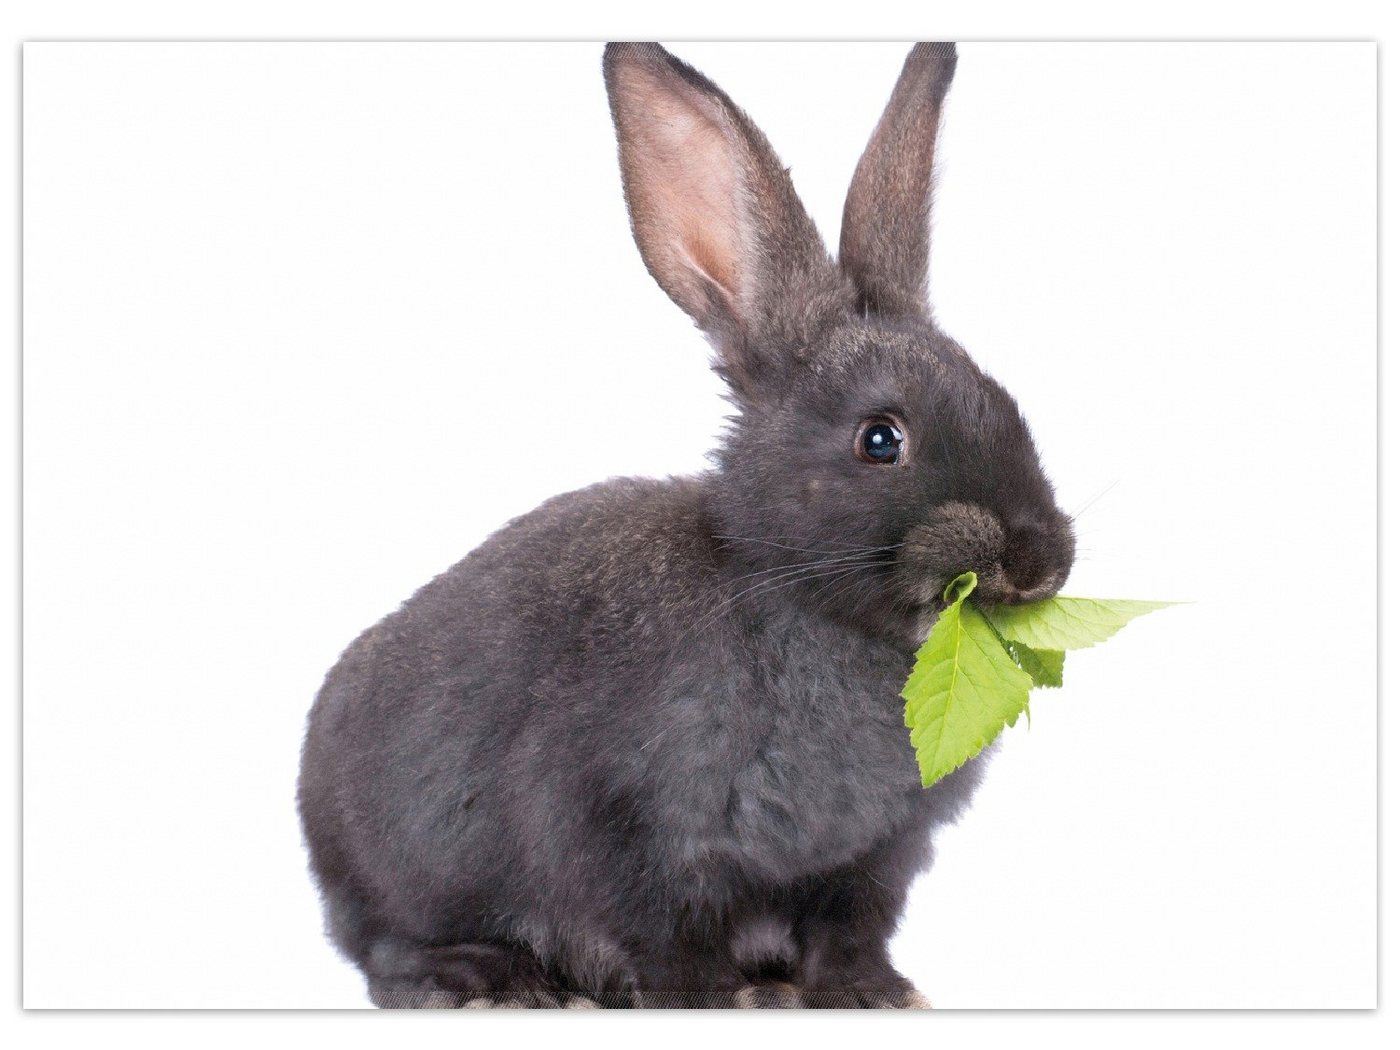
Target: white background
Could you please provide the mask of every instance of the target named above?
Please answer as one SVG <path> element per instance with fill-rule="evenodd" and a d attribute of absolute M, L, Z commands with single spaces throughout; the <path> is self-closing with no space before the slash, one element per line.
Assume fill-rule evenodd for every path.
<path fill-rule="evenodd" d="M 647 278 L 626 229 L 595 45 L 164 45 L 31 45 L 25 52 L 25 1004 L 31 1006 L 342 1006 L 362 1003 L 360 981 L 323 943 L 291 803 L 301 722 L 321 676 L 349 638 L 507 519 L 551 494 L 613 474 L 697 470 L 724 411 L 699 335 Z M 1067 593 L 1193 599 L 1070 661 L 1068 689 L 1036 700 L 1033 731 L 1013 730 L 968 818 L 941 838 L 939 864 L 917 887 L 896 959 L 940 1007 L 1372 1006 L 1376 997 L 1375 561 L 1375 51 L 1373 45 L 966 45 L 947 111 L 931 283 L 941 323 L 1020 398 L 1067 509 L 1081 510 L 1081 558 Z M 902 45 L 675 45 L 732 93 L 772 138 L 832 244 L 845 184 L 900 66 Z M 530 426 L 537 452 L 526 460 L 493 450 L 494 432 Z"/>

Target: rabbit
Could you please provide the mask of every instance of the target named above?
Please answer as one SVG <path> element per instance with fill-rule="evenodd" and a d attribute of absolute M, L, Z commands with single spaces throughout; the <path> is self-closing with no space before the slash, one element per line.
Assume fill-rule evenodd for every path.
<path fill-rule="evenodd" d="M 706 335 L 736 410 L 707 471 L 691 477 L 614 479 L 555 498 L 509 523 L 352 643 L 326 677 L 309 717 L 298 788 L 299 811 L 332 942 L 365 973 L 370 1001 L 379 1007 L 927 1007 L 927 1001 L 893 965 L 888 948 L 913 878 L 931 862 L 933 832 L 962 814 L 983 774 L 986 751 L 925 790 L 903 720 L 902 684 L 956 574 L 977 571 L 979 604 L 1048 598 L 1063 585 L 1075 555 L 1072 522 L 1058 507 L 1027 426 L 1011 396 L 934 324 L 926 292 L 935 137 L 957 57 L 952 43 L 916 44 L 853 176 L 836 258 L 830 257 L 768 140 L 716 84 L 654 43 L 608 44 L 602 60 L 633 234 L 649 273 Z"/>

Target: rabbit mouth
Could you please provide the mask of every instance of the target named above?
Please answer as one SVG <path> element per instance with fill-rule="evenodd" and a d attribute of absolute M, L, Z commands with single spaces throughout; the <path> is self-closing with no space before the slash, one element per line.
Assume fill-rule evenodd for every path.
<path fill-rule="evenodd" d="M 978 585 L 969 598 L 973 604 L 984 609 L 1002 605 L 1026 604 L 1052 597 L 1061 589 L 1068 574 L 1066 570 L 1030 589 L 1019 588 L 1009 582 L 1004 567 L 998 563 L 986 571 L 978 573 Z M 913 607 L 909 615 L 908 640 L 917 648 L 927 639 L 939 617 L 952 604 L 943 597 L 948 584 L 961 572 L 929 577 L 924 589 L 929 598 Z"/>
<path fill-rule="evenodd" d="M 1017 583 L 1004 565 L 998 562 L 985 577 L 979 574 L 977 587 L 971 597 L 973 603 L 984 608 L 1002 605 L 1015 605 L 1032 603 L 1054 597 L 1063 586 L 1068 576 L 1068 567 L 1043 576 L 1030 586 L 1023 586 Z"/>
<path fill-rule="evenodd" d="M 911 529 L 904 542 L 897 572 L 907 601 L 924 615 L 939 613 L 948 606 L 942 595 L 950 580 L 968 571 L 977 573 L 978 583 L 971 600 L 981 607 L 1034 602 L 1054 596 L 1066 582 L 1074 554 L 1074 541 L 1069 519 L 1057 512 L 1047 525 L 1035 521 L 1008 528 L 997 515 L 983 507 L 968 503 L 950 503 L 940 506 L 929 520 Z"/>

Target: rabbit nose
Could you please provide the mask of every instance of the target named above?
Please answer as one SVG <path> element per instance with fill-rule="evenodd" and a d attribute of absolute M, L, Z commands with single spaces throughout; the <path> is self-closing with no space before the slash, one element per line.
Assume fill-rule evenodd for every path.
<path fill-rule="evenodd" d="M 1011 583 L 1004 571 L 996 571 L 984 580 L 980 577 L 973 600 L 983 607 L 1022 604 L 1048 597 L 1055 590 L 1053 578 L 1041 582 L 1039 586 L 1032 588 L 1022 588 Z"/>
<path fill-rule="evenodd" d="M 997 569 L 982 588 L 984 601 L 1000 604 L 1018 604 L 1036 601 L 1052 596 L 1064 582 L 1072 555 L 1072 541 L 1061 531 L 1034 524 L 1009 528 Z"/>
<path fill-rule="evenodd" d="M 1035 591 L 1046 584 L 1057 568 L 1051 547 L 1050 538 L 1046 530 L 1034 526 L 1017 528 L 1009 532 L 1001 561 L 1008 584 L 1015 590 L 1029 592 Z"/>

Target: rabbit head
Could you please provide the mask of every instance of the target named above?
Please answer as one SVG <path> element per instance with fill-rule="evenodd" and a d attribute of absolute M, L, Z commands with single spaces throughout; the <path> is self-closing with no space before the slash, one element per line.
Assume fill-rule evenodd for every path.
<path fill-rule="evenodd" d="M 942 106 L 957 61 L 953 44 L 919 43 L 909 54 L 895 89 L 859 163 L 845 203 L 838 259 L 832 260 L 767 139 L 716 85 L 654 43 L 608 45 L 604 66 L 634 236 L 650 274 L 707 335 L 738 411 L 718 453 L 712 515 L 719 540 L 750 564 L 793 569 L 785 594 L 826 605 L 831 613 L 882 635 L 917 641 L 937 614 L 946 582 L 969 569 L 979 574 L 978 602 L 1021 602 L 1049 596 L 1062 587 L 1075 554 L 1071 521 L 1058 507 L 1026 424 L 1011 396 L 934 324 L 927 300 L 927 264 L 935 146 Z"/>

